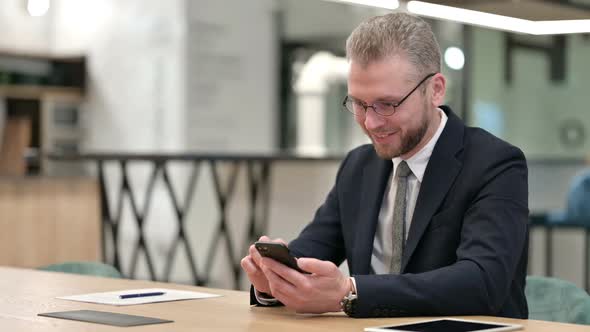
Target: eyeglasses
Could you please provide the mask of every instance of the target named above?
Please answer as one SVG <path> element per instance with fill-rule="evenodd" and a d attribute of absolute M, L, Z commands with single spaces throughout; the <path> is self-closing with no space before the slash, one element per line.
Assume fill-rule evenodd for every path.
<path fill-rule="evenodd" d="M 431 73 L 423 79 L 406 95 L 398 102 L 396 103 L 381 101 L 376 102 L 371 105 L 368 105 L 361 101 L 355 99 L 347 95 L 343 101 L 342 105 L 344 109 L 356 115 L 365 115 L 368 108 L 371 108 L 377 113 L 384 116 L 390 116 L 394 114 L 396 110 L 405 100 L 409 98 L 411 94 L 419 88 L 426 80 L 434 76 L 437 73 Z"/>

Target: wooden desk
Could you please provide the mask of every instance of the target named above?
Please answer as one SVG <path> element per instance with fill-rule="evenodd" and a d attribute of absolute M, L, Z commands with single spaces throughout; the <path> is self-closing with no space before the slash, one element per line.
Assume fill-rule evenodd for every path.
<path fill-rule="evenodd" d="M 67 310 L 90 309 L 156 317 L 174 320 L 175 323 L 128 328 L 132 331 L 228 331 L 277 332 L 362 331 L 363 327 L 411 321 L 417 318 L 361 319 L 349 318 L 340 313 L 321 315 L 297 315 L 283 308 L 272 308 L 252 307 L 248 305 L 248 293 L 236 291 L 213 289 L 145 281 L 98 278 L 4 267 L 0 267 L 0 330 L 13 332 L 26 331 L 128 331 L 117 327 L 41 317 L 37 313 Z M 161 287 L 209 292 L 225 295 L 219 298 L 171 302 L 132 306 L 118 307 L 54 299 L 57 296 L 143 287 Z M 520 320 L 485 317 L 468 317 L 492 321 L 515 323 L 525 325 L 525 331 L 534 331 L 589 332 L 587 326 L 528 320 Z"/>

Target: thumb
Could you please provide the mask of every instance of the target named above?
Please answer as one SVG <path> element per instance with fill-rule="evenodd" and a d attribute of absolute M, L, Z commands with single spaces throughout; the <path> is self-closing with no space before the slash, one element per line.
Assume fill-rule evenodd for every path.
<path fill-rule="evenodd" d="M 265 242 L 270 242 L 271 240 L 268 236 L 264 235 L 260 237 L 258 241 Z"/>
<path fill-rule="evenodd" d="M 310 273 L 315 274 L 322 276 L 332 276 L 336 273 L 339 273 L 337 266 L 333 263 L 329 261 L 324 261 L 313 258 L 298 258 L 297 261 L 298 266 L 303 270 Z"/>

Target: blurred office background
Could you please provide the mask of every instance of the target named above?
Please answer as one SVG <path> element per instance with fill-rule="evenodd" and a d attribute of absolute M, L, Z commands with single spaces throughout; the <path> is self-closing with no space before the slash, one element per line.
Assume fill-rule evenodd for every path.
<path fill-rule="evenodd" d="M 340 158 L 352 147 L 368 142 L 349 114 L 341 110 L 341 101 L 347 91 L 343 65 L 345 39 L 358 22 L 389 10 L 335 1 L 307 0 L 1 0 L 0 7 L 0 183 L 1 265 L 33 267 L 64 261 L 101 260 L 117 266 L 125 276 L 232 288 L 248 284 L 235 268 L 254 235 L 265 234 L 290 240 L 308 222 L 332 185 Z M 427 17 L 436 32 L 444 57 L 443 73 L 448 77 L 447 103 L 470 125 L 482 127 L 524 150 L 529 164 L 530 208 L 533 222 L 541 226 L 531 228 L 530 274 L 551 274 L 587 288 L 588 240 L 589 219 L 569 217 L 566 212 L 571 186 L 588 167 L 590 115 L 587 103 L 590 50 L 590 33 L 579 33 L 537 36 Z M 590 1 L 448 1 L 432 1 L 531 20 L 590 19 Z M 590 200 L 581 189 L 570 199 L 589 207 Z M 405 2 L 396 10 L 406 10 Z"/>

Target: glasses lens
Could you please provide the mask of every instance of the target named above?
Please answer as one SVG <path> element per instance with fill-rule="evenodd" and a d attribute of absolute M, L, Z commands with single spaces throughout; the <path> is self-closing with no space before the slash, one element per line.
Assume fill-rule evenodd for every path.
<path fill-rule="evenodd" d="M 386 115 L 387 116 L 392 115 L 395 111 L 394 105 L 390 103 L 380 102 L 376 102 L 373 106 L 376 112 L 382 115 Z"/>
<path fill-rule="evenodd" d="M 350 98 L 348 97 L 347 96 L 344 104 L 344 108 L 348 111 L 354 114 L 362 114 L 357 110 L 361 109 L 362 111 L 362 106 L 359 105 L 355 106 L 356 103 Z"/>

